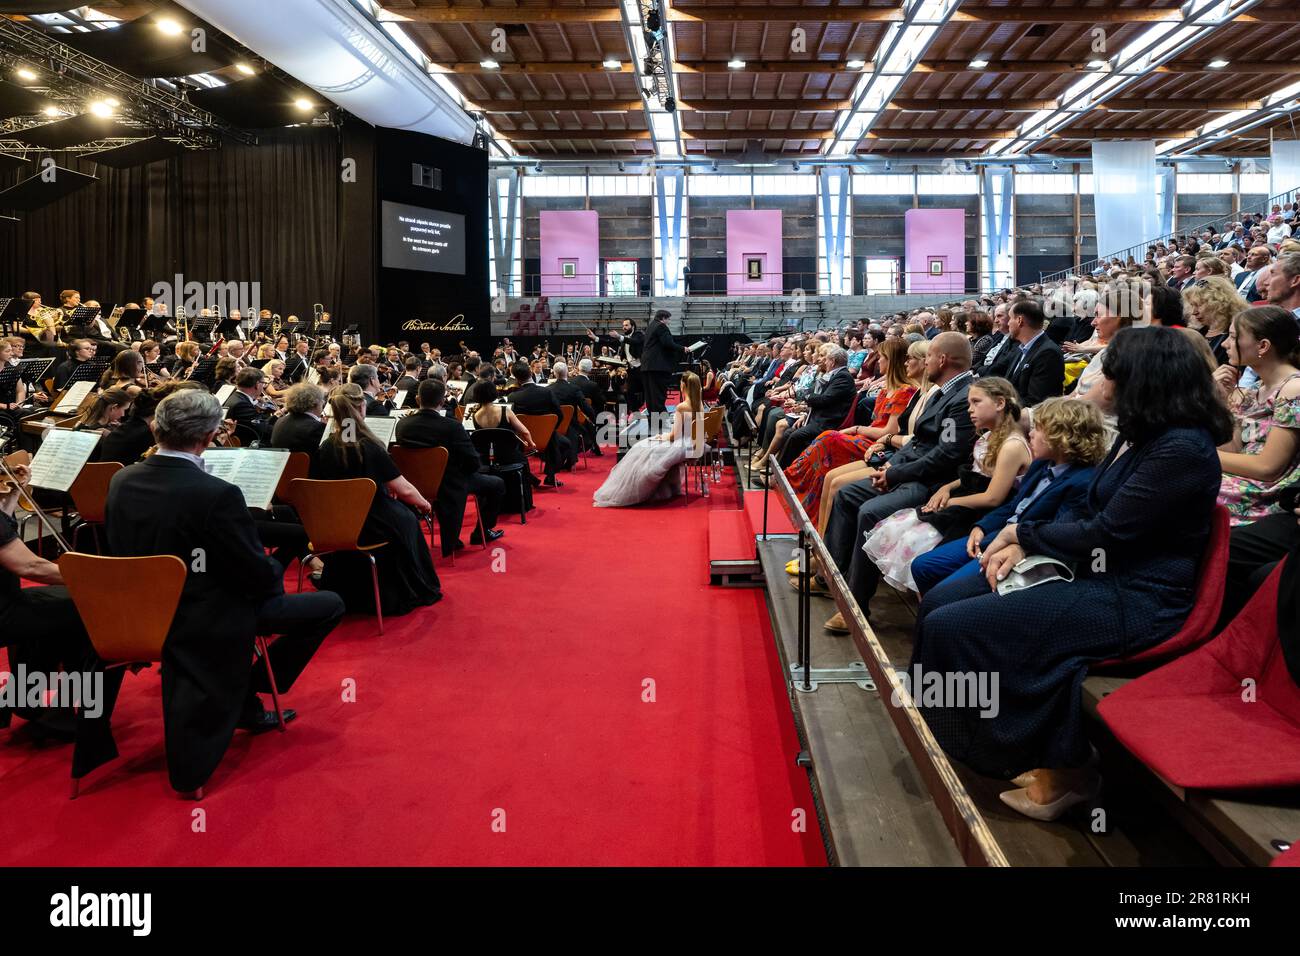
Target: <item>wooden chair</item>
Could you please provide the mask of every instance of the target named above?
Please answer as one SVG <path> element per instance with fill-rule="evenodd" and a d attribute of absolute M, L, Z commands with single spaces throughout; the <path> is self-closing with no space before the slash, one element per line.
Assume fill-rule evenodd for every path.
<path fill-rule="evenodd" d="M 516 418 L 525 426 L 533 440 L 538 458 L 542 457 L 558 426 L 559 417 L 554 414 L 536 415 L 516 414 Z"/>
<path fill-rule="evenodd" d="M 721 480 L 721 470 L 722 460 L 719 445 L 719 438 L 725 418 L 726 409 L 721 406 L 717 406 L 705 413 L 704 422 L 705 440 L 709 448 L 708 454 L 712 465 L 712 480 L 716 483 Z"/>
<path fill-rule="evenodd" d="M 449 451 L 446 447 L 418 448 L 395 445 L 390 448 L 390 455 L 400 471 L 431 504 L 437 499 L 449 459 Z M 431 512 L 425 519 L 429 530 L 431 559 L 435 557 L 435 517 Z M 483 536 L 481 516 L 479 522 L 479 534 Z M 454 550 L 450 560 L 455 563 Z M 486 540 L 482 546 L 486 550 Z"/>
<path fill-rule="evenodd" d="M 308 552 L 299 563 L 298 590 L 302 590 L 304 568 L 309 558 L 350 551 L 363 554 L 370 562 L 379 634 L 383 635 L 383 618 L 376 563 L 372 552 L 386 545 L 386 541 L 362 546 L 358 540 L 377 490 L 376 482 L 367 478 L 360 478 L 330 481 L 299 478 L 290 482 L 288 499 L 297 512 L 309 539 Z"/>
<path fill-rule="evenodd" d="M 105 520 L 106 501 L 111 478 L 124 467 L 118 462 L 86 463 L 68 491 L 76 512 L 82 521 L 73 529 L 71 544 L 75 552 L 80 532 L 86 527 L 90 527 L 98 553 L 101 549 L 97 529 Z"/>
<path fill-rule="evenodd" d="M 465 414 L 465 405 L 459 402 L 454 406 L 453 413 L 455 420 L 463 422 Z"/>
<path fill-rule="evenodd" d="M 304 452 L 292 452 L 289 457 L 282 475 L 277 485 L 274 498 L 285 503 L 289 502 L 289 493 L 291 482 L 296 479 L 304 479 L 309 476 L 311 461 L 311 456 Z"/>
<path fill-rule="evenodd" d="M 184 587 L 187 571 L 185 563 L 174 555 L 134 557 L 105 557 L 69 552 L 59 556 L 58 566 L 94 649 L 107 668 L 147 666 L 162 660 L 162 650 Z M 73 777 L 71 799 L 78 797 L 80 779 Z M 195 792 L 196 799 L 202 797 L 202 788 Z M 132 609 L 129 614 L 123 612 L 124 607 Z"/>

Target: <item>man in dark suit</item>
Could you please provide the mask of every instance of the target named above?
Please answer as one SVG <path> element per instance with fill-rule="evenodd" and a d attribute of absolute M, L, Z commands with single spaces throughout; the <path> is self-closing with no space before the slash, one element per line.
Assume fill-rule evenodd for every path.
<path fill-rule="evenodd" d="M 1193 282 L 1196 265 L 1195 257 L 1188 255 L 1180 255 L 1173 262 L 1167 285 L 1176 291 L 1180 291 Z"/>
<path fill-rule="evenodd" d="M 649 413 L 664 413 L 666 409 L 666 395 L 680 364 L 686 360 L 686 350 L 674 340 L 667 323 L 671 316 L 670 312 L 661 309 L 657 311 L 647 327 L 641 358 L 641 375 L 646 398 L 646 408 Z"/>
<path fill-rule="evenodd" d="M 556 430 L 542 452 L 545 479 L 543 483 L 552 487 L 562 487 L 556 476 L 556 472 L 577 462 L 569 440 L 558 433 L 558 425 L 562 417 L 562 410 L 555 394 L 549 388 L 533 383 L 531 369 L 527 363 L 521 361 L 512 366 L 511 373 L 519 386 L 510 396 L 511 406 L 516 415 L 556 415 Z"/>
<path fill-rule="evenodd" d="M 573 406 L 574 411 L 568 435 L 576 456 L 580 448 L 594 448 L 596 444 L 595 410 L 580 387 L 569 379 L 568 368 L 564 362 L 558 362 L 551 368 L 556 380 L 549 386 L 562 407 L 566 405 Z M 578 425 L 578 412 L 585 416 L 586 424 Z"/>
<path fill-rule="evenodd" d="M 879 582 L 879 571 L 862 549 L 864 537 L 878 522 L 903 509 L 924 506 L 938 486 L 956 478 L 959 466 L 969 460 L 976 436 L 967 405 L 967 390 L 974 380 L 969 369 L 971 350 L 969 340 L 959 332 L 944 332 L 932 339 L 926 360 L 927 378 L 938 391 L 931 395 L 907 443 L 898 447 L 899 436 L 889 436 L 889 444 L 899 449 L 881 469 L 872 469 L 867 479 L 842 488 L 836 497 L 826 529 L 825 543 L 839 570 L 845 575 L 860 608 L 869 617 L 869 604 Z M 824 627 L 835 633 L 848 632 L 842 616 L 837 612 Z"/>
<path fill-rule="evenodd" d="M 379 372 L 375 365 L 366 363 L 353 366 L 348 373 L 348 383 L 359 385 L 366 394 L 366 417 L 389 417 L 394 409 L 391 399 L 392 391 L 384 389 L 379 380 Z"/>
<path fill-rule="evenodd" d="M 587 333 L 593 343 L 598 343 L 602 338 L 616 343 L 618 357 L 626 363 L 627 377 L 627 397 L 629 406 L 633 411 L 640 407 L 644 388 L 641 370 L 643 349 L 645 338 L 644 334 L 637 329 L 636 322 L 626 318 L 622 323 L 622 332 L 598 336 L 588 328 Z"/>
<path fill-rule="evenodd" d="M 1251 247 L 1246 255 L 1245 266 L 1245 271 L 1238 274 L 1234 281 L 1238 290 L 1249 304 L 1262 300 L 1263 296 L 1257 287 L 1257 281 L 1261 270 L 1270 264 L 1272 256 L 1268 246 L 1262 244 Z"/>
<path fill-rule="evenodd" d="M 237 726 L 257 732 L 278 726 L 276 715 L 265 710 L 257 694 L 270 692 L 263 664 L 251 666 L 255 635 L 280 635 L 271 647 L 270 658 L 278 692 L 287 691 L 344 613 L 343 601 L 333 592 L 287 595 L 283 591 L 283 569 L 265 554 L 239 488 L 204 472 L 201 456 L 221 426 L 221 411 L 215 397 L 200 389 L 185 389 L 166 397 L 157 407 L 152 427 L 160 450 L 142 463 L 118 471 L 110 484 L 106 508 L 106 527 L 111 552 L 117 556 L 175 554 L 187 568 L 183 593 L 163 650 L 162 687 L 169 776 L 174 788 L 185 793 L 202 786 L 219 763 Z"/>
<path fill-rule="evenodd" d="M 396 426 L 396 442 L 405 447 L 428 448 L 444 447 L 448 450 L 448 463 L 433 507 L 439 523 L 442 549 L 444 558 L 463 546 L 459 539 L 469 494 L 475 495 L 488 542 L 498 540 L 504 532 L 495 528 L 505 489 L 503 478 L 481 472 L 482 462 L 463 425 L 453 417 L 443 413 L 447 385 L 436 376 L 421 382 L 417 391 L 418 411 L 401 419 Z M 476 529 L 470 540 L 470 544 L 484 544 L 483 538 Z"/>
<path fill-rule="evenodd" d="M 250 429 L 260 443 L 264 444 L 271 440 L 272 432 L 271 412 L 263 402 L 267 380 L 265 373 L 260 368 L 245 367 L 238 372 L 235 379 L 236 390 L 227 401 L 227 418 L 240 426 Z"/>
<path fill-rule="evenodd" d="M 1013 357 L 1006 374 L 1020 395 L 1022 407 L 1029 408 L 1046 398 L 1062 395 L 1064 379 L 1064 358 L 1060 348 L 1046 333 L 1044 327 L 1046 320 L 1042 307 L 1031 300 L 1020 300 L 1012 305 L 1009 312 L 1008 329 L 1013 341 L 1007 344 Z"/>
<path fill-rule="evenodd" d="M 271 434 L 270 447 L 305 453 L 314 459 L 321 444 L 326 425 L 322 418 L 326 394 L 320 387 L 304 382 L 289 387 L 285 395 L 285 413 L 276 422 Z"/>
<path fill-rule="evenodd" d="M 784 466 L 791 464 L 821 432 L 840 427 L 856 399 L 856 386 L 853 375 L 847 367 L 848 353 L 840 346 L 823 347 L 820 361 L 821 370 L 825 377 L 816 383 L 806 402 L 808 414 L 806 422 L 788 433 L 777 460 Z"/>

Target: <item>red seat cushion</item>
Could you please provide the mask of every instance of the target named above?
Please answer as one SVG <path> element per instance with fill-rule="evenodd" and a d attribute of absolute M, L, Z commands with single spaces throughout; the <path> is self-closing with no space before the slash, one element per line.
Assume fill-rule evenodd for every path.
<path fill-rule="evenodd" d="M 1293 846 L 1293 847 L 1272 860 L 1269 866 L 1284 867 L 1300 867 L 1300 846 Z"/>
<path fill-rule="evenodd" d="M 1212 518 L 1210 538 L 1200 567 L 1193 607 L 1180 630 L 1164 641 L 1125 658 L 1112 659 L 1096 664 L 1093 669 L 1104 669 L 1108 667 L 1141 663 L 1153 663 L 1174 658 L 1202 644 L 1210 638 L 1222 608 L 1226 576 L 1230 533 L 1229 514 L 1224 506 L 1216 505 Z"/>
<path fill-rule="evenodd" d="M 1291 678 L 1282 654 L 1276 623 L 1279 565 L 1233 622 L 1212 642 L 1135 680 L 1106 697 L 1099 705 L 1099 714 L 1120 741 L 1155 772 L 1174 785 L 1191 789 L 1239 789 L 1300 786 L 1300 689 Z"/>

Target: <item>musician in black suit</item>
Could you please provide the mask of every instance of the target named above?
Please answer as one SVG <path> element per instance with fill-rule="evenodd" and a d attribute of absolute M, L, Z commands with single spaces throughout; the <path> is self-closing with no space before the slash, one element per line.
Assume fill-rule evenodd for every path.
<path fill-rule="evenodd" d="M 227 401 L 227 419 L 251 430 L 262 445 L 271 439 L 272 431 L 271 408 L 265 400 L 265 389 L 268 381 L 265 374 L 260 368 L 247 367 L 240 370 L 235 377 L 236 390 Z"/>
<path fill-rule="evenodd" d="M 314 459 L 320 446 L 326 425 L 323 418 L 325 395 L 321 388 L 305 382 L 291 386 L 286 392 L 284 404 L 285 412 L 276 422 L 271 434 L 270 447 L 287 449 L 291 452 L 304 452 Z"/>
<path fill-rule="evenodd" d="M 569 441 L 574 447 L 575 455 L 579 450 L 579 439 L 583 448 L 592 448 L 596 445 L 595 411 L 581 388 L 569 378 L 568 364 L 558 361 L 551 369 L 556 379 L 549 387 L 562 407 L 566 405 L 573 406 L 574 410 L 568 434 Z M 577 424 L 579 411 L 585 417 L 586 423 L 582 425 Z"/>
<path fill-rule="evenodd" d="M 433 508 L 439 523 L 443 556 L 449 556 L 463 545 L 459 538 L 469 494 L 476 497 L 488 541 L 498 540 L 504 532 L 495 528 L 505 490 L 503 478 L 481 471 L 482 462 L 463 425 L 452 416 L 443 413 L 447 387 L 440 378 L 434 377 L 421 382 L 417 391 L 418 411 L 401 419 L 396 426 L 396 443 L 405 447 L 430 448 L 444 447 L 448 450 L 448 463 Z M 483 537 L 476 528 L 470 539 L 470 544 L 484 544 Z"/>
<path fill-rule="evenodd" d="M 675 341 L 667 325 L 672 313 L 662 309 L 657 311 L 647 327 L 642 348 L 640 371 L 645 394 L 647 411 L 651 413 L 664 413 L 666 409 L 666 395 L 675 375 L 679 372 L 679 365 L 687 360 L 686 349 Z"/>
<path fill-rule="evenodd" d="M 820 360 L 824 377 L 816 383 L 806 402 L 808 413 L 807 422 L 789 432 L 777 459 L 786 467 L 795 460 L 821 432 L 831 429 L 838 429 L 846 418 L 857 397 L 856 385 L 853 374 L 847 367 L 848 354 L 841 346 L 823 347 Z"/>
<path fill-rule="evenodd" d="M 511 407 L 515 414 L 540 415 L 556 415 L 556 430 L 543 450 L 545 484 L 554 487 L 561 487 L 555 473 L 564 468 L 571 468 L 576 462 L 577 457 L 569 440 L 558 433 L 558 426 L 562 416 L 562 409 L 554 392 L 549 388 L 533 383 L 531 367 L 521 360 L 512 367 L 511 372 L 519 387 L 510 395 Z"/>
<path fill-rule="evenodd" d="M 1021 300 L 1012 305 L 1009 313 L 1008 328 L 1013 340 L 1003 348 L 1010 350 L 1011 357 L 1006 376 L 1012 382 L 1020 396 L 1022 407 L 1029 408 L 1046 398 L 1059 396 L 1063 393 L 1064 375 L 1064 359 L 1060 348 L 1045 332 L 1046 317 L 1040 305 L 1030 300 Z"/>
<path fill-rule="evenodd" d="M 591 406 L 595 414 L 590 418 L 592 429 L 591 451 L 598 456 L 603 455 L 595 431 L 598 424 L 598 417 L 604 409 L 605 403 L 605 394 L 600 385 L 589 376 L 595 366 L 591 358 L 581 358 L 578 363 L 579 373 L 570 377 L 570 382 L 578 388 Z"/>
<path fill-rule="evenodd" d="M 927 379 L 940 390 L 929 399 L 910 437 L 881 469 L 872 469 L 865 480 L 843 487 L 835 497 L 824 540 L 835 564 L 846 577 L 861 611 L 870 617 L 869 604 L 878 584 L 879 572 L 861 548 L 865 535 L 880 521 L 903 509 L 924 506 L 938 486 L 955 478 L 961 464 L 969 460 L 976 438 L 967 403 L 967 391 L 974 378 L 970 372 L 971 350 L 969 340 L 959 332 L 943 332 L 931 340 L 926 362 Z M 848 632 L 839 612 L 824 626 L 832 632 Z M 889 443 L 896 448 L 900 436 L 889 436 Z"/>
<path fill-rule="evenodd" d="M 641 371 L 642 357 L 645 335 L 637 329 L 636 321 L 625 318 L 622 323 L 622 332 L 598 336 L 588 328 L 588 336 L 594 344 L 602 339 L 616 343 L 618 357 L 626 363 L 627 377 L 627 398 L 630 408 L 639 409 L 643 393 L 643 381 Z"/>
<path fill-rule="evenodd" d="M 343 602 L 332 592 L 285 595 L 282 568 L 265 554 L 239 488 L 204 472 L 201 456 L 221 427 L 221 409 L 214 397 L 200 389 L 182 389 L 164 399 L 156 408 L 153 428 L 160 450 L 142 463 L 121 470 L 111 480 L 106 507 L 106 526 L 111 552 L 118 556 L 174 554 L 186 564 L 187 573 L 183 593 L 163 650 L 162 685 L 168 769 L 173 788 L 186 793 L 202 786 L 218 765 L 237 726 L 257 732 L 278 726 L 276 716 L 265 710 L 258 695 L 270 691 L 262 663 L 252 665 L 255 635 L 279 635 L 269 653 L 278 691 L 289 690 L 318 647 L 343 616 Z"/>
<path fill-rule="evenodd" d="M 391 400 L 392 390 L 386 391 L 380 383 L 378 368 L 372 364 L 357 364 L 348 371 L 348 382 L 359 385 L 366 394 L 366 417 L 370 418 L 391 416 L 394 406 Z"/>

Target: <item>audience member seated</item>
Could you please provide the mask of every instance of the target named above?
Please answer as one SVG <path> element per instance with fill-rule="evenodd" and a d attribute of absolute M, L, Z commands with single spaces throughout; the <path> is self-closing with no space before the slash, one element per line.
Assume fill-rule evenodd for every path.
<path fill-rule="evenodd" d="M 222 427 L 221 407 L 215 398 L 201 389 L 184 388 L 164 398 L 156 408 L 152 425 L 159 450 L 141 463 L 122 469 L 111 480 L 106 507 L 106 524 L 111 553 L 118 556 L 177 555 L 188 569 L 183 593 L 163 650 L 162 687 L 169 772 L 174 789 L 188 793 L 203 785 L 219 763 L 237 726 L 257 733 L 279 725 L 275 713 L 266 711 L 258 695 L 270 691 L 262 663 L 251 665 L 256 635 L 278 635 L 269 652 L 278 692 L 288 692 L 323 640 L 341 619 L 344 606 L 335 593 L 284 594 L 283 568 L 266 555 L 239 488 L 205 473 L 201 456 Z"/>
<path fill-rule="evenodd" d="M 433 506 L 440 527 L 442 552 L 446 557 L 465 545 L 459 540 L 469 494 L 475 495 L 488 542 L 498 540 L 504 533 L 495 529 L 502 500 L 505 494 L 505 483 L 502 478 L 487 473 L 463 425 L 454 418 L 446 415 L 443 407 L 446 395 L 446 384 L 436 376 L 420 382 L 417 393 L 418 411 L 401 419 L 396 426 L 396 442 L 404 447 L 427 448 L 442 447 L 448 449 L 448 463 Z M 484 544 L 484 538 L 476 527 L 470 539 L 470 544 Z"/>
<path fill-rule="evenodd" d="M 827 345 L 821 349 L 820 366 L 823 377 L 815 384 L 812 392 L 803 404 L 804 417 L 802 423 L 789 429 L 778 455 L 781 466 L 789 466 L 821 432 L 838 427 L 844 422 L 854 403 L 856 391 L 853 375 L 847 368 L 847 354 L 841 346 Z"/>
<path fill-rule="evenodd" d="M 922 595 L 951 575 L 979 575 L 983 540 L 993 538 L 1005 525 L 1031 520 L 1044 520 L 1085 506 L 1087 493 L 1096 465 L 1107 453 L 1109 440 L 1102 414 L 1096 404 L 1054 397 L 1033 408 L 1029 444 L 1034 459 L 1019 484 L 1016 495 L 978 520 L 964 539 L 951 540 L 915 557 L 910 567 L 916 590 Z"/>
<path fill-rule="evenodd" d="M 977 518 L 1007 501 L 1032 459 L 1029 445 L 1019 427 L 1021 411 L 1015 391 L 1006 379 L 986 377 L 973 381 L 968 390 L 968 413 L 978 435 L 970 462 L 960 466 L 957 478 L 941 486 L 923 507 L 901 510 L 875 526 L 866 536 L 863 549 L 887 584 L 901 590 L 917 590 L 910 569 L 913 559 L 943 542 L 965 539 Z"/>
<path fill-rule="evenodd" d="M 922 710 L 936 738 L 949 755 L 985 775 L 1015 778 L 1018 788 L 1001 795 L 1007 805 L 1037 819 L 1054 820 L 1072 806 L 1094 798 L 1100 788 L 1084 731 L 1079 687 L 1090 663 L 1130 654 L 1163 641 L 1176 632 L 1190 611 L 1220 477 L 1216 447 L 1229 437 L 1233 423 L 1200 356 L 1181 332 L 1162 328 L 1121 329 L 1105 353 L 1103 372 L 1111 380 L 1120 436 L 1094 477 L 1084 511 L 1059 514 L 1055 519 L 1007 524 L 985 548 L 980 560 L 984 574 L 953 577 L 926 593 L 918 618 L 912 666 L 941 675 L 998 674 L 1000 708 L 995 714 L 945 701 Z M 1061 562 L 1035 569 L 1045 579 L 1031 588 L 1009 589 L 1028 568 L 1020 563 L 1029 556 Z"/>
<path fill-rule="evenodd" d="M 428 547 L 424 543 L 417 514 L 429 514 L 432 505 L 401 475 L 384 446 L 365 425 L 366 394 L 354 383 L 336 388 L 329 400 L 331 415 L 330 435 L 318 451 L 310 477 L 327 481 L 369 477 L 377 487 L 358 542 L 364 545 L 385 542 L 385 546 L 369 552 L 377 564 L 381 606 L 385 617 L 405 614 L 417 607 L 431 605 L 442 599 L 440 585 Z M 350 611 L 373 613 L 374 597 L 368 559 L 361 553 L 347 552 L 326 556 L 321 586 L 338 593 Z"/>

